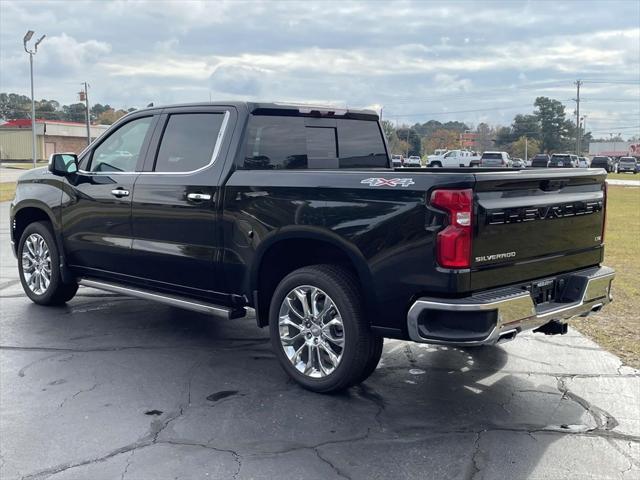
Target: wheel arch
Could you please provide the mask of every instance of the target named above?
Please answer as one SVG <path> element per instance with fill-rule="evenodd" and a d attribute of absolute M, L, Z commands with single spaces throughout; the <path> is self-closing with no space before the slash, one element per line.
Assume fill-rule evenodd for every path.
<path fill-rule="evenodd" d="M 29 224 L 39 221 L 46 221 L 50 223 L 54 230 L 54 235 L 58 241 L 57 235 L 55 235 L 56 231 L 57 223 L 52 211 L 48 207 L 45 203 L 34 200 L 22 202 L 14 208 L 11 223 L 11 239 L 15 242 L 16 248 L 24 230 Z"/>
<path fill-rule="evenodd" d="M 258 326 L 263 327 L 269 323 L 268 315 L 271 296 L 282 278 L 295 269 L 310 265 L 326 263 L 342 265 L 353 272 L 358 280 L 365 304 L 365 312 L 374 307 L 375 297 L 373 293 L 373 283 L 368 263 L 358 248 L 333 232 L 315 227 L 297 227 L 283 228 L 264 239 L 257 249 L 249 279 L 251 293 Z"/>
<path fill-rule="evenodd" d="M 36 200 L 30 200 L 21 202 L 13 208 L 12 212 L 10 228 L 10 234 L 14 253 L 17 257 L 20 239 L 22 234 L 29 224 L 36 222 L 45 221 L 51 224 L 52 232 L 59 254 L 60 271 L 64 283 L 72 283 L 74 280 L 66 265 L 65 257 L 60 229 L 55 214 L 46 203 Z"/>

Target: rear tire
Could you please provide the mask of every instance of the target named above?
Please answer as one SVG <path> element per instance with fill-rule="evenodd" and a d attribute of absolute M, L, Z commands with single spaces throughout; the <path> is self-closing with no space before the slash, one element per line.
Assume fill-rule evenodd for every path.
<path fill-rule="evenodd" d="M 20 280 L 24 291 L 33 302 L 42 305 L 60 305 L 73 298 L 78 288 L 77 283 L 65 284 L 62 280 L 60 270 L 59 252 L 49 224 L 45 222 L 36 222 L 28 225 L 22 233 L 18 246 L 18 265 Z"/>
<path fill-rule="evenodd" d="M 289 376 L 306 389 L 322 393 L 340 391 L 362 382 L 375 370 L 382 351 L 382 338 L 373 334 L 365 318 L 362 298 L 357 280 L 347 269 L 333 265 L 315 265 L 298 269 L 286 276 L 277 287 L 272 297 L 269 317 L 271 341 L 276 355 L 282 367 Z"/>

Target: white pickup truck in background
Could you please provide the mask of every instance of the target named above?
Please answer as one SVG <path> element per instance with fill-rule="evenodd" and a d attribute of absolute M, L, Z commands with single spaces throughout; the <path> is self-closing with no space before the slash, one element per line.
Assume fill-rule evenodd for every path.
<path fill-rule="evenodd" d="M 446 168 L 459 167 L 470 167 L 479 166 L 481 156 L 473 152 L 465 150 L 449 150 L 444 153 L 439 155 L 429 155 L 427 158 L 427 167 L 442 167 Z"/>

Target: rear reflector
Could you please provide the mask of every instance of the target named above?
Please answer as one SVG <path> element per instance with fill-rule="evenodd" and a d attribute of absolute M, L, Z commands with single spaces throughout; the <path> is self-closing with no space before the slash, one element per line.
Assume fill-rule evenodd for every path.
<path fill-rule="evenodd" d="M 472 189 L 451 190 L 447 189 L 440 189 L 432 192 L 430 203 L 431 205 L 448 213 L 449 225 L 437 234 L 436 244 L 437 256 L 437 261 L 440 266 L 447 268 L 469 268 L 471 264 L 472 222 L 472 210 L 473 194 Z"/>

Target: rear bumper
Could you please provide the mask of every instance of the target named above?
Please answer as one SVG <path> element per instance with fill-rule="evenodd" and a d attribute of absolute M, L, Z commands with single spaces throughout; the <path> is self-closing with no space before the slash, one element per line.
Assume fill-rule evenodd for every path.
<path fill-rule="evenodd" d="M 410 339 L 417 342 L 464 346 L 473 346 L 491 344 L 513 339 L 518 333 L 537 328 L 554 320 L 561 321 L 577 316 L 585 316 L 598 311 L 612 300 L 610 292 L 611 283 L 615 276 L 615 271 L 607 267 L 594 267 L 569 274 L 544 279 L 538 283 L 562 278 L 564 286 L 560 301 L 552 302 L 536 305 L 531 293 L 524 286 L 503 288 L 479 293 L 468 297 L 457 299 L 443 299 L 424 297 L 417 299 L 410 307 L 407 318 L 407 326 Z"/>

